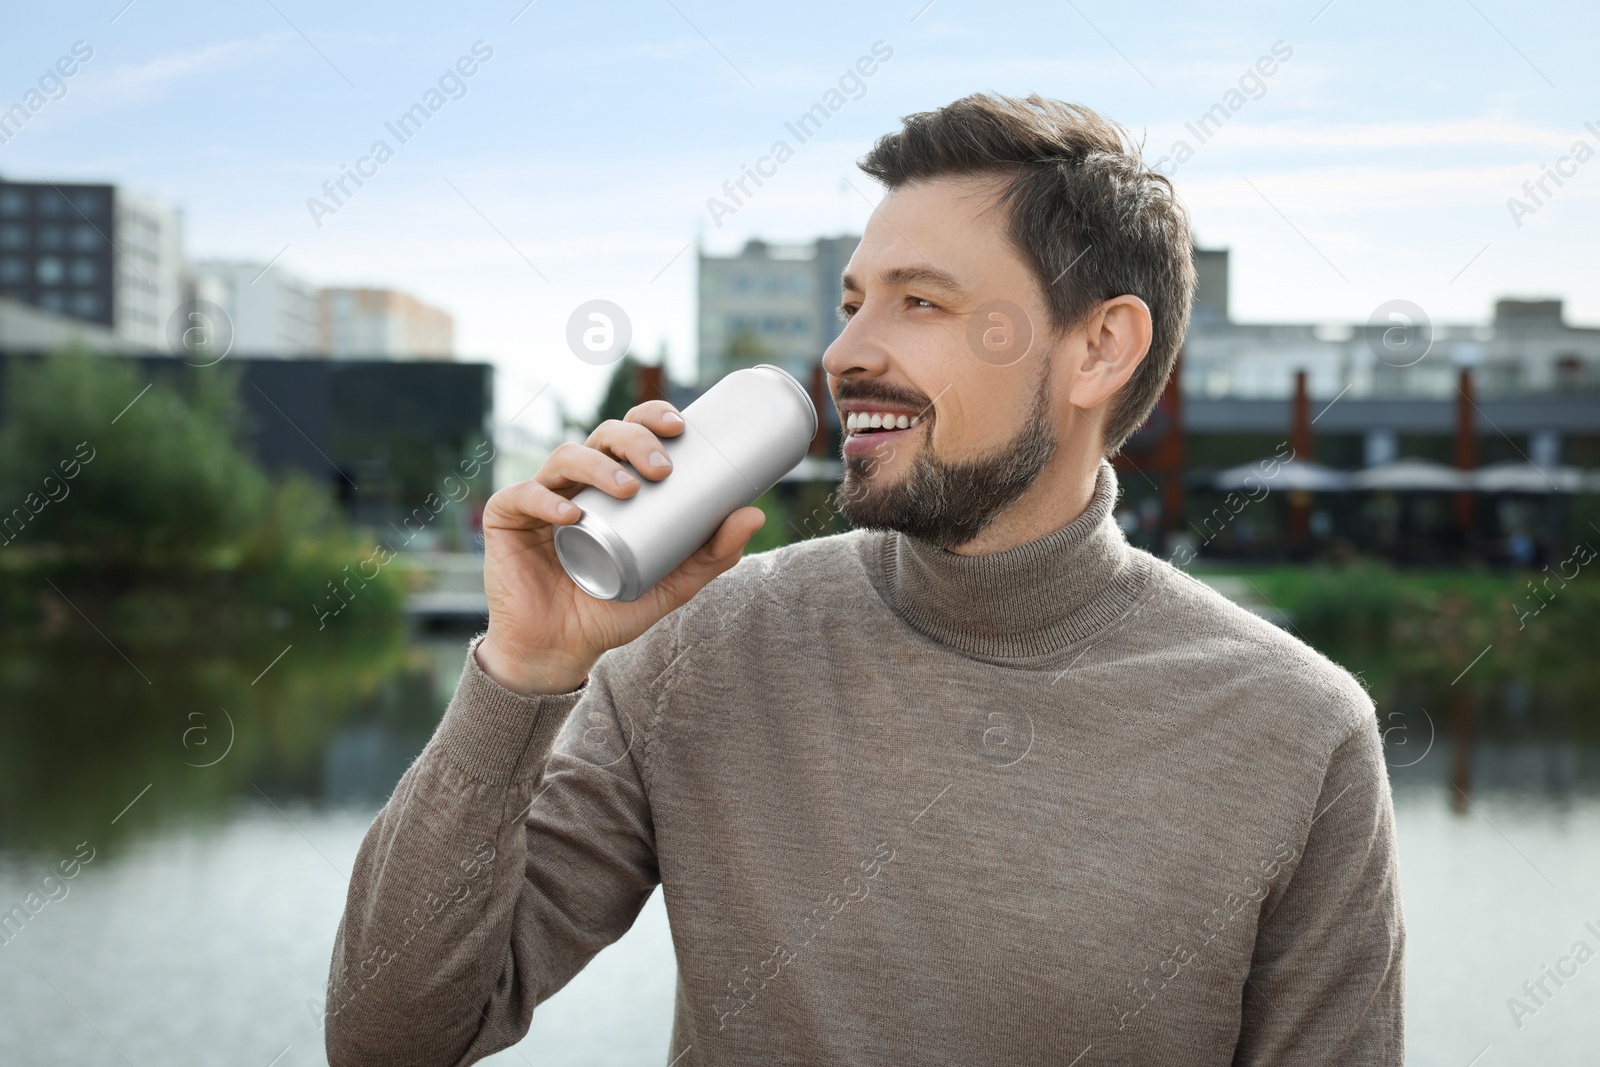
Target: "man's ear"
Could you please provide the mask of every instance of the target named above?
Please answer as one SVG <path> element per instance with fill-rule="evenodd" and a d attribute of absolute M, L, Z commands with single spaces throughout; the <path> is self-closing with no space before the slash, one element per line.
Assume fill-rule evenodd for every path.
<path fill-rule="evenodd" d="M 1107 300 L 1084 320 L 1084 354 L 1082 363 L 1073 379 L 1068 398 L 1074 406 L 1084 410 L 1093 409 L 1115 394 L 1133 375 L 1149 350 L 1153 331 L 1152 317 L 1147 304 L 1139 297 L 1129 294 Z"/>

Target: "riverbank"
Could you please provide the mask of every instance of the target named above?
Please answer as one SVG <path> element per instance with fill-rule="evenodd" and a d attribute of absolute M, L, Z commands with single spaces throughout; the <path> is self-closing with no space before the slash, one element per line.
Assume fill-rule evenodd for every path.
<path fill-rule="evenodd" d="M 1292 632 L 1350 669 L 1370 678 L 1428 679 L 1446 686 L 1491 687 L 1514 679 L 1558 686 L 1567 691 L 1600 695 L 1600 663 L 1593 654 L 1596 620 L 1600 618 L 1600 566 L 1580 552 L 1555 566 L 1537 571 L 1407 570 L 1365 560 L 1346 566 L 1271 566 L 1259 568 L 1197 564 L 1190 569 L 1198 579 L 1245 582 Z"/>

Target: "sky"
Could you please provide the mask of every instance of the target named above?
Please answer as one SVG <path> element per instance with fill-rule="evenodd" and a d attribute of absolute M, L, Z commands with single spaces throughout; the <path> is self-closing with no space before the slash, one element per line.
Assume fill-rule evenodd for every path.
<path fill-rule="evenodd" d="M 694 365 L 694 248 L 733 253 L 751 236 L 786 241 L 861 230 L 882 192 L 854 162 L 906 114 L 933 109 L 971 92 L 1037 93 L 1094 107 L 1143 139 L 1146 159 L 1172 176 L 1202 245 L 1232 248 L 1232 316 L 1241 321 L 1361 322 L 1387 300 L 1412 300 L 1435 322 L 1486 322 L 1498 296 L 1564 298 L 1569 323 L 1600 326 L 1600 272 L 1593 268 L 1600 207 L 1600 72 L 1590 53 L 1600 36 L 1600 9 L 1588 4 L 1463 0 L 1404 5 L 1364 0 L 1212 4 L 939 0 L 733 4 L 704 0 L 408 2 L 97 0 L 15 6 L 0 37 L 0 111 L 45 82 L 45 102 L 0 149 L 0 175 L 16 180 L 111 181 L 181 207 L 189 256 L 275 262 L 315 283 L 401 287 L 455 315 L 459 356 L 497 365 L 497 414 L 552 433 L 558 400 L 577 413 L 593 410 L 609 372 L 576 358 L 566 344 L 568 318 L 586 300 L 610 299 L 630 316 L 635 350 L 651 357 L 665 345 L 672 374 L 687 379 Z M 730 213 L 707 203 L 782 138 L 794 153 Z M 842 84 L 844 101 L 820 132 L 802 144 L 785 126 Z M 418 102 L 438 108 L 403 140 L 387 127 Z M 323 188 L 357 166 L 370 176 L 334 200 Z M 73 50 L 93 53 L 58 83 L 47 76 Z M 1227 119 L 1196 134 L 1188 128 L 1217 104 Z"/>

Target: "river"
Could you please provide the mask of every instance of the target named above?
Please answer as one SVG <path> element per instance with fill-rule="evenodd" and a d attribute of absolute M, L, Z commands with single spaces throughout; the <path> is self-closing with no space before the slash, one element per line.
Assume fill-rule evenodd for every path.
<path fill-rule="evenodd" d="M 14 649 L 0 658 L 0 802 L 0 910 L 21 903 L 54 870 L 73 872 L 0 948 L 0 1064 L 23 1065 L 227 1065 L 299 1067 L 326 1063 L 316 1014 L 353 856 L 374 813 L 432 728 L 458 676 L 465 644 L 458 636 L 415 636 L 317 648 L 284 640 L 218 654 L 132 650 L 126 662 L 102 645 Z M 1579 701 L 1549 703 L 1530 687 L 1513 686 L 1474 707 L 1451 692 L 1396 698 L 1405 712 L 1384 720 L 1396 802 L 1408 938 L 1408 1062 L 1422 1066 L 1593 1064 L 1600 1007 L 1600 961 L 1590 962 L 1531 1002 L 1522 984 L 1539 982 L 1581 940 L 1600 949 L 1600 871 L 1600 745 Z M 631 931 L 536 1012 L 526 1041 L 486 1062 L 498 1064 L 623 1065 L 666 1063 L 675 975 L 666 915 L 657 891 Z"/>

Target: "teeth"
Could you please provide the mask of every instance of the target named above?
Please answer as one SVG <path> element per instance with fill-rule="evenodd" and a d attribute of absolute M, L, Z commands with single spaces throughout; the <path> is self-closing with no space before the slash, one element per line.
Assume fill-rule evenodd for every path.
<path fill-rule="evenodd" d="M 853 432 L 863 432 L 870 429 L 905 429 L 919 425 L 922 417 L 880 412 L 851 412 L 846 415 L 845 430 Z"/>

